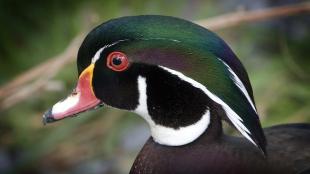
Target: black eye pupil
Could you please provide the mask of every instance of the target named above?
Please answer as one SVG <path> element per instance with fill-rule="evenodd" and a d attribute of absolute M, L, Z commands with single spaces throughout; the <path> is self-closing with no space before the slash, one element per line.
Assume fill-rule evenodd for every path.
<path fill-rule="evenodd" d="M 117 57 L 114 57 L 112 60 L 113 65 L 117 65 L 116 66 L 121 64 L 122 62 L 121 58 Z"/>

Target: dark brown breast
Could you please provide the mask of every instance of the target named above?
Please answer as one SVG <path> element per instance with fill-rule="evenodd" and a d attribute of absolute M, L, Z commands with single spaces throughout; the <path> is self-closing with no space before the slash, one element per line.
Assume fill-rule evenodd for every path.
<path fill-rule="evenodd" d="M 233 174 L 291 174 L 300 173 L 310 168 L 310 127 L 302 130 L 300 127 L 286 125 L 281 127 L 268 128 L 265 131 L 268 142 L 267 150 L 268 156 L 264 157 L 262 153 L 258 149 L 243 138 L 232 137 L 223 135 L 216 138 L 210 138 L 207 132 L 192 143 L 182 146 L 174 147 L 161 145 L 155 142 L 150 138 L 146 143 L 136 159 L 130 172 L 132 174 L 177 174 L 190 173 L 201 174 Z"/>

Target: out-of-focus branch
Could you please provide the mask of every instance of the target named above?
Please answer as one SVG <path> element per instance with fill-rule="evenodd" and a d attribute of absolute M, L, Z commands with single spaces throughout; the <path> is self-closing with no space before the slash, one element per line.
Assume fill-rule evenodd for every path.
<path fill-rule="evenodd" d="M 79 46 L 82 41 L 84 34 L 79 34 L 77 37 L 76 36 L 63 53 L 51 58 L 39 65 L 25 72 L 6 84 L 0 88 L 0 110 L 8 108 L 19 102 L 23 101 L 34 93 L 40 91 L 48 82 L 50 80 L 66 65 L 71 62 L 75 60 L 75 56 L 77 52 Z M 196 21 L 196 23 L 212 30 L 217 30 L 231 27 L 239 25 L 245 23 L 256 22 L 273 18 L 293 15 L 310 12 L 310 3 L 302 3 L 297 5 L 293 5 L 264 9 L 249 11 L 239 11 L 219 16 L 213 17 L 203 20 Z"/>
<path fill-rule="evenodd" d="M 75 56 L 84 36 L 84 34 L 80 34 L 72 40 L 72 41 L 65 50 L 65 51 L 58 55 L 49 59 L 41 64 L 40 64 L 18 76 L 10 82 L 0 88 L 0 109 L 5 109 L 25 99 L 35 93 L 39 92 L 45 84 L 59 72 L 61 68 L 62 68 L 69 63 L 75 61 Z"/>
<path fill-rule="evenodd" d="M 242 10 L 240 10 L 236 12 L 209 18 L 204 20 L 200 20 L 196 22 L 196 23 L 205 27 L 212 30 L 217 30 L 225 28 L 227 28 L 239 25 L 243 23 L 257 22 L 259 21 L 272 19 L 273 18 L 282 17 L 300 14 L 305 13 L 309 13 L 310 11 L 310 3 L 302 3 L 295 5 L 291 5 L 279 7 L 269 8 L 250 11 Z"/>

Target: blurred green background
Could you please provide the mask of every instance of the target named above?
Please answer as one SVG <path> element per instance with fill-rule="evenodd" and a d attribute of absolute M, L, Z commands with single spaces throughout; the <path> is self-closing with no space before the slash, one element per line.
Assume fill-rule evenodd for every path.
<path fill-rule="evenodd" d="M 84 113 L 77 117 L 68 119 L 45 126 L 41 122 L 41 117 L 45 110 L 69 93 L 74 86 L 77 78 L 76 62 L 62 68 L 53 79 L 48 81 L 44 88 L 37 90 L 24 100 L 6 108 L 0 107 L 0 173 L 45 173 L 49 174 L 60 173 L 90 174 L 105 173 L 128 173 L 135 157 L 150 134 L 147 126 L 141 118 L 133 114 L 107 108 Z M 127 15 L 156 14 L 175 16 L 194 21 L 211 17 L 235 11 L 241 8 L 251 10 L 299 3 L 306 1 L 288 0 L 188 0 L 156 1 L 134 0 L 55 0 L 45 1 L 31 0 L 27 1 L 7 0 L 0 0 L 0 86 L 4 85 L 18 75 L 63 52 L 72 39 L 82 32 L 88 32 L 92 28 L 109 19 Z M 310 36 L 309 27 L 310 21 L 309 13 L 294 16 L 278 18 L 257 22 L 252 22 L 215 31 L 229 44 L 248 70 L 261 120 L 264 127 L 276 124 L 296 122 L 310 122 L 310 63 L 309 54 Z"/>

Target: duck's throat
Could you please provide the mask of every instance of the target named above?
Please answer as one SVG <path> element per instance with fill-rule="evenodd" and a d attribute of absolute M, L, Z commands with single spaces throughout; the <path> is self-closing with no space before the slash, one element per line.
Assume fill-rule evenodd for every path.
<path fill-rule="evenodd" d="M 192 142 L 205 132 L 208 127 L 210 123 L 210 112 L 208 108 L 205 111 L 199 120 L 189 125 L 176 127 L 172 127 L 160 124 L 154 122 L 148 111 L 146 90 L 147 90 L 146 78 L 139 76 L 138 78 L 139 100 L 139 106 L 133 111 L 143 117 L 146 120 L 150 127 L 151 133 L 152 138 L 153 137 L 154 141 L 158 143 L 163 145 L 174 146 L 179 146 L 187 144 Z"/>

